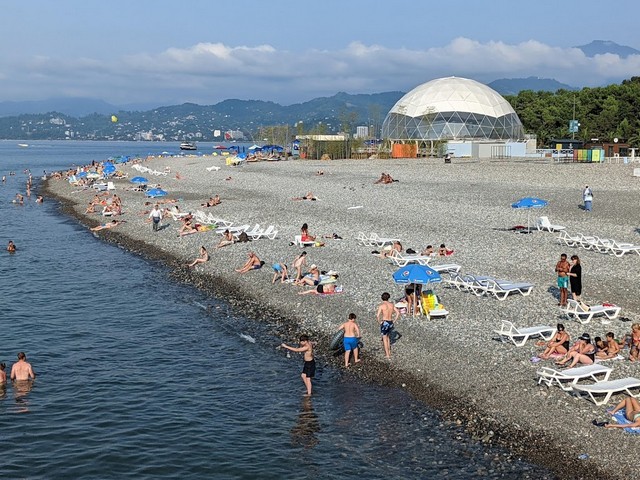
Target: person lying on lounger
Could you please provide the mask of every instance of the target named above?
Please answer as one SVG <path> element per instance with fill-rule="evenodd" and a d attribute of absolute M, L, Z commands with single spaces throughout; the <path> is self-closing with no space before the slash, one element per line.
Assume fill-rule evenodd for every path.
<path fill-rule="evenodd" d="M 382 252 L 378 253 L 377 255 L 381 258 L 385 258 L 390 257 L 402 252 L 403 248 L 401 243 L 398 241 L 394 241 L 392 245 L 388 245 L 383 248 Z"/>
<path fill-rule="evenodd" d="M 242 267 L 235 269 L 236 272 L 243 274 L 248 272 L 252 270 L 256 270 L 261 268 L 264 263 L 257 256 L 254 252 L 248 252 L 248 259 Z"/>

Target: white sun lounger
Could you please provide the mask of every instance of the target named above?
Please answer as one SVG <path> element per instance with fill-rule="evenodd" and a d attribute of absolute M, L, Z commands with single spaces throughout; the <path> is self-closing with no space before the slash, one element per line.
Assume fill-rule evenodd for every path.
<path fill-rule="evenodd" d="M 360 245 L 367 246 L 373 246 L 372 240 L 371 240 L 370 236 L 368 236 L 363 232 L 358 232 L 356 236 L 356 239 Z"/>
<path fill-rule="evenodd" d="M 255 240 L 265 237 L 269 239 L 274 239 L 279 231 L 275 230 L 275 225 L 271 225 L 266 228 L 267 229 L 262 229 L 259 231 L 252 234 L 247 233 L 250 236 Z"/>
<path fill-rule="evenodd" d="M 494 332 L 498 334 L 503 342 L 507 339 L 514 343 L 514 345 L 518 347 L 523 346 L 530 337 L 539 335 L 546 341 L 550 340 L 556 334 L 556 328 L 549 326 L 538 326 L 528 327 L 517 329 L 511 321 L 502 320 L 500 330 L 494 330 Z"/>
<path fill-rule="evenodd" d="M 469 282 L 466 276 L 458 273 L 452 272 L 442 272 L 446 274 L 443 277 L 443 282 L 447 285 L 455 288 L 461 291 L 467 291 L 469 287 Z"/>
<path fill-rule="evenodd" d="M 394 264 L 400 267 L 403 267 L 409 264 L 416 263 L 420 265 L 427 265 L 430 260 L 431 260 L 432 256 L 425 256 L 418 254 L 406 254 L 404 255 L 400 252 L 392 250 L 391 254 L 389 257 Z"/>
<path fill-rule="evenodd" d="M 572 390 L 587 394 L 592 401 L 597 405 L 607 404 L 613 394 L 624 391 L 630 396 L 638 398 L 640 394 L 634 395 L 630 390 L 640 388 L 640 380 L 633 377 L 628 377 L 620 379 L 598 382 L 593 384 L 581 385 L 574 385 Z M 604 399 L 599 401 L 596 399 L 595 395 L 605 395 Z"/>
<path fill-rule="evenodd" d="M 640 245 L 635 245 L 628 243 L 621 243 L 613 241 L 610 249 L 610 253 L 618 257 L 622 257 L 625 253 L 634 252 L 640 254 Z"/>
<path fill-rule="evenodd" d="M 537 373 L 538 377 L 538 384 L 545 383 L 548 387 L 555 383 L 562 389 L 566 391 L 571 391 L 578 382 L 583 379 L 591 379 L 595 382 L 602 381 L 607 381 L 613 368 L 598 364 L 593 364 L 564 370 L 557 370 L 547 367 L 542 367 Z M 604 377 L 599 379 L 597 375 L 604 375 Z"/>
<path fill-rule="evenodd" d="M 517 283 L 502 280 L 486 279 L 487 287 L 487 293 L 493 294 L 498 300 L 503 301 L 512 293 L 519 293 L 524 296 L 528 296 L 531 292 L 534 286 L 533 284 L 521 282 Z"/>
<path fill-rule="evenodd" d="M 452 264 L 429 265 L 429 267 L 440 274 L 446 273 L 450 273 L 457 274 L 460 270 L 462 265 L 450 263 Z"/>
<path fill-rule="evenodd" d="M 227 229 L 233 236 L 238 235 L 243 232 L 249 229 L 250 225 L 246 224 L 245 225 L 237 226 L 220 227 L 215 230 L 215 233 L 219 234 L 223 234 Z"/>
<path fill-rule="evenodd" d="M 382 247 L 388 244 L 392 244 L 397 241 L 399 241 L 400 240 L 396 238 L 380 237 L 374 233 L 370 234 L 370 239 L 373 245 L 375 245 L 379 247 Z"/>
<path fill-rule="evenodd" d="M 609 319 L 613 319 L 617 318 L 622 308 L 616 305 L 612 306 L 605 306 L 601 304 L 597 305 L 588 306 L 588 309 L 585 309 L 582 304 L 570 298 L 567 302 L 567 307 L 562 311 L 570 318 L 572 318 L 578 321 L 582 324 L 586 324 L 590 322 L 595 315 L 604 315 Z"/>
<path fill-rule="evenodd" d="M 559 225 L 552 225 L 549 220 L 548 216 L 542 216 L 537 219 L 536 226 L 539 232 L 545 230 L 549 232 L 555 232 L 562 231 L 566 229 L 566 227 Z"/>
<path fill-rule="evenodd" d="M 294 238 L 294 244 L 302 248 L 306 247 L 310 247 L 316 244 L 314 241 L 302 241 L 302 235 L 296 235 Z"/>
<path fill-rule="evenodd" d="M 573 247 L 577 246 L 582 239 L 583 235 L 579 233 L 575 235 L 571 235 L 566 231 L 562 231 L 558 237 L 558 241 L 566 246 Z"/>

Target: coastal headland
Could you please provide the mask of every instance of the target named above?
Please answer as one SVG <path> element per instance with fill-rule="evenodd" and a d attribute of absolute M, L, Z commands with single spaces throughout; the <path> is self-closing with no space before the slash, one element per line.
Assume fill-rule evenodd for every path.
<path fill-rule="evenodd" d="M 559 244 L 555 233 L 516 234 L 509 228 L 527 223 L 528 212 L 511 208 L 512 202 L 531 195 L 549 201 L 547 208 L 530 212 L 531 224 L 541 214 L 571 231 L 639 244 L 640 184 L 630 165 L 560 164 L 550 162 L 457 160 L 447 166 L 440 160 L 359 160 L 259 162 L 228 168 L 221 157 L 188 157 L 146 158 L 141 164 L 162 172 L 167 166 L 172 173 L 148 179 L 167 190 L 183 212 L 202 210 L 238 224 L 275 225 L 279 233 L 275 240 L 264 239 L 215 249 L 220 237 L 211 231 L 178 237 L 179 223 L 165 218 L 163 228 L 155 233 L 147 222 L 148 200 L 125 179 L 115 180 L 116 194 L 123 200 L 125 223 L 96 234 L 137 253 L 165 262 L 178 278 L 223 298 L 248 317 L 273 323 L 278 334 L 289 340 L 298 333 L 311 333 L 318 342 L 317 352 L 339 365 L 328 350 L 328 340 L 350 312 L 356 313 L 363 332 L 363 362 L 350 368 L 348 375 L 405 389 L 421 401 L 441 411 L 445 419 L 459 423 L 476 439 L 508 448 L 512 454 L 549 467 L 561 478 L 631 478 L 637 470 L 638 442 L 626 433 L 594 427 L 591 420 L 608 421 L 605 409 L 559 389 L 537 386 L 536 371 L 540 367 L 529 360 L 542 350 L 532 341 L 519 348 L 494 338 L 502 319 L 520 326 L 565 324 L 573 342 L 585 331 L 596 337 L 612 330 L 618 338 L 629 332 L 632 321 L 640 321 L 638 286 L 640 255 L 628 254 L 621 258 Z M 394 299 L 402 297 L 404 288 L 393 283 L 391 261 L 371 255 L 372 247 L 359 246 L 355 237 L 359 231 L 400 238 L 404 247 L 420 251 L 427 245 L 446 244 L 455 254 L 431 263 L 460 263 L 463 272 L 534 283 L 531 296 L 510 296 L 504 302 L 436 285 L 434 289 L 450 314 L 446 320 L 402 317 L 395 327 L 402 336 L 392 347 L 392 361 L 385 362 L 374 312 L 382 292 L 388 291 Z M 324 239 L 326 246 L 306 248 L 309 263 L 338 273 L 344 292 L 330 296 L 298 295 L 300 287 L 272 282 L 272 262 L 290 265 L 301 249 L 290 244 L 306 222 L 312 234 L 343 237 Z M 557 304 L 554 267 L 561 253 L 580 255 L 583 268 L 583 297 L 587 303 L 612 302 L 622 307 L 621 318 L 604 325 L 598 318 L 585 325 L 564 318 Z M 90 227 L 111 219 L 83 212 L 96 191 L 80 191 L 64 180 L 49 179 L 44 186 L 45 196 L 60 199 L 64 211 Z M 640 375 L 638 364 L 623 360 L 611 361 L 612 379 Z M 249 250 L 267 263 L 262 269 L 241 275 L 233 270 L 245 262 Z M 211 260 L 190 270 L 184 265 L 197 256 L 201 244 L 207 247 Z M 593 212 L 584 212 L 580 207 L 585 184 L 594 190 Z M 385 185 L 373 183 L 383 170 L 399 181 Z M 216 193 L 222 204 L 209 208 L 199 206 Z M 293 200 L 312 191 L 318 201 Z M 128 165 L 118 167 L 130 177 L 139 174 Z"/>

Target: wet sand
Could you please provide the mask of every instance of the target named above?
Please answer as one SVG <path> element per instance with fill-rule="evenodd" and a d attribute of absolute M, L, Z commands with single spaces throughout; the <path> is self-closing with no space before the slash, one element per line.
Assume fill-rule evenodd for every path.
<path fill-rule="evenodd" d="M 303 331 L 319 339 L 318 353 L 328 355 L 327 340 L 350 312 L 356 313 L 364 334 L 363 362 L 349 372 L 366 380 L 407 389 L 419 399 L 442 411 L 447 420 L 462 423 L 473 436 L 485 442 L 507 446 L 512 453 L 552 467 L 560 476 L 582 478 L 627 478 L 633 474 L 639 449 L 633 436 L 592 426 L 591 420 L 608 420 L 605 409 L 556 389 L 537 386 L 535 373 L 540 365 L 552 366 L 552 362 L 531 363 L 529 359 L 541 350 L 531 341 L 519 348 L 497 341 L 493 332 L 504 318 L 519 326 L 564 323 L 573 340 L 586 331 L 594 338 L 612 330 L 618 337 L 630 331 L 631 322 L 616 320 L 604 326 L 598 319 L 585 326 L 562 317 L 556 299 L 554 266 L 561 252 L 579 255 L 583 262 L 584 299 L 589 303 L 612 302 L 622 306 L 622 317 L 639 321 L 640 301 L 637 286 L 640 256 L 633 253 L 621 258 L 561 246 L 552 233 L 516 234 L 506 229 L 527 222 L 527 212 L 510 208 L 511 203 L 525 196 L 537 196 L 551 202 L 545 210 L 531 212 L 532 223 L 540 212 L 573 233 L 592 234 L 638 244 L 639 181 L 631 176 L 633 166 L 475 161 L 458 161 L 448 166 L 437 160 L 296 161 L 250 163 L 241 167 L 226 167 L 220 157 L 151 158 L 143 164 L 162 171 L 168 165 L 173 173 L 165 177 L 151 177 L 179 201 L 181 211 L 203 210 L 239 224 L 275 225 L 280 233 L 275 240 L 261 240 L 214 249 L 220 237 L 212 232 L 177 237 L 179 223 L 165 219 L 162 231 L 154 233 L 141 211 L 149 210 L 141 193 L 127 190 L 131 185 L 127 180 L 115 180 L 116 193 L 123 199 L 126 223 L 97 235 L 169 265 L 179 280 L 187 281 L 224 298 L 248 316 L 280 325 L 277 332 L 288 340 Z M 385 362 L 374 312 L 383 291 L 398 299 L 404 290 L 390 279 L 395 268 L 390 262 L 371 255 L 372 247 L 359 246 L 354 238 L 359 231 L 401 238 L 404 247 L 419 251 L 429 244 L 445 244 L 456 251 L 453 256 L 432 263 L 459 263 L 465 273 L 483 274 L 536 284 L 530 297 L 511 296 L 503 302 L 435 285 L 434 289 L 451 315 L 445 320 L 403 317 L 395 327 L 403 336 L 392 346 L 392 362 Z M 323 270 L 337 270 L 344 293 L 330 296 L 298 295 L 299 287 L 271 283 L 273 262 L 290 264 L 301 249 L 289 245 L 305 221 L 314 235 L 338 234 L 343 240 L 327 239 L 325 248 L 308 248 L 308 264 L 316 263 Z M 47 190 L 64 203 L 66 211 L 90 226 L 109 219 L 82 215 L 94 191 L 78 192 L 65 181 L 48 180 Z M 244 262 L 250 249 L 266 262 L 265 268 L 241 276 L 233 271 Z M 609 362 L 614 369 L 611 378 L 640 377 L 638 366 L 625 360 Z M 581 211 L 581 191 L 586 183 L 594 189 L 594 212 Z M 190 271 L 183 265 L 197 256 L 200 244 L 206 246 L 212 259 Z M 373 185 L 383 170 L 400 181 L 389 185 Z M 199 205 L 218 193 L 223 204 L 205 209 Z M 292 201 L 310 191 L 318 197 L 318 201 Z M 122 168 L 131 177 L 139 174 L 128 165 Z M 219 171 L 206 171 L 208 166 L 221 166 Z M 589 454 L 589 460 L 577 460 L 580 454 Z"/>

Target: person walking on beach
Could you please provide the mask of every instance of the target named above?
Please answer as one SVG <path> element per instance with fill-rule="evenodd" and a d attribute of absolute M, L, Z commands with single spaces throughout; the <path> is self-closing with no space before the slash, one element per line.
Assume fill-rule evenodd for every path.
<path fill-rule="evenodd" d="M 555 269 L 556 274 L 557 272 L 557 285 L 560 291 L 560 296 L 558 305 L 563 307 L 567 306 L 568 292 L 569 282 L 569 278 L 568 274 L 571 268 L 570 264 L 567 260 L 567 256 L 564 252 L 560 257 L 560 259 L 557 263 Z"/>
<path fill-rule="evenodd" d="M 154 232 L 157 232 L 159 229 L 160 222 L 162 218 L 163 214 L 161 209 L 160 209 L 158 204 L 155 204 L 152 210 L 150 211 L 149 216 L 152 222 L 152 228 Z"/>
<path fill-rule="evenodd" d="M 390 334 L 394 326 L 394 321 L 398 320 L 400 313 L 393 303 L 389 301 L 390 297 L 389 293 L 385 292 L 381 295 L 382 303 L 378 306 L 376 318 L 380 326 L 380 330 L 386 359 L 391 359 L 390 342 Z"/>
<path fill-rule="evenodd" d="M 573 299 L 580 303 L 581 300 L 582 285 L 581 272 L 581 265 L 579 257 L 576 255 L 571 256 L 571 265 L 570 269 L 568 273 Z"/>
<path fill-rule="evenodd" d="M 31 380 L 35 379 L 36 375 L 32 368 L 31 364 L 26 361 L 26 356 L 24 352 L 20 352 L 17 354 L 18 362 L 13 365 L 11 371 L 10 377 L 12 381 L 24 381 Z"/>
<path fill-rule="evenodd" d="M 592 207 L 593 193 L 591 189 L 588 185 L 586 185 L 583 191 L 582 196 L 583 196 L 584 208 L 585 211 L 591 211 Z"/>
<path fill-rule="evenodd" d="M 303 357 L 304 361 L 303 368 L 301 375 L 302 380 L 306 388 L 306 395 L 309 396 L 312 394 L 312 380 L 315 374 L 316 365 L 313 354 L 313 347 L 308 335 L 301 335 L 299 339 L 300 347 L 292 347 L 282 342 L 281 347 L 294 352 L 300 352 L 304 354 Z"/>
<path fill-rule="evenodd" d="M 359 352 L 358 343 L 358 339 L 361 335 L 359 326 L 356 322 L 356 314 L 350 313 L 348 316 L 348 320 L 339 327 L 338 331 L 344 330 L 343 344 L 345 351 L 345 368 L 349 367 L 350 354 L 353 350 L 354 359 L 354 363 L 359 363 L 360 359 L 358 358 Z"/>

